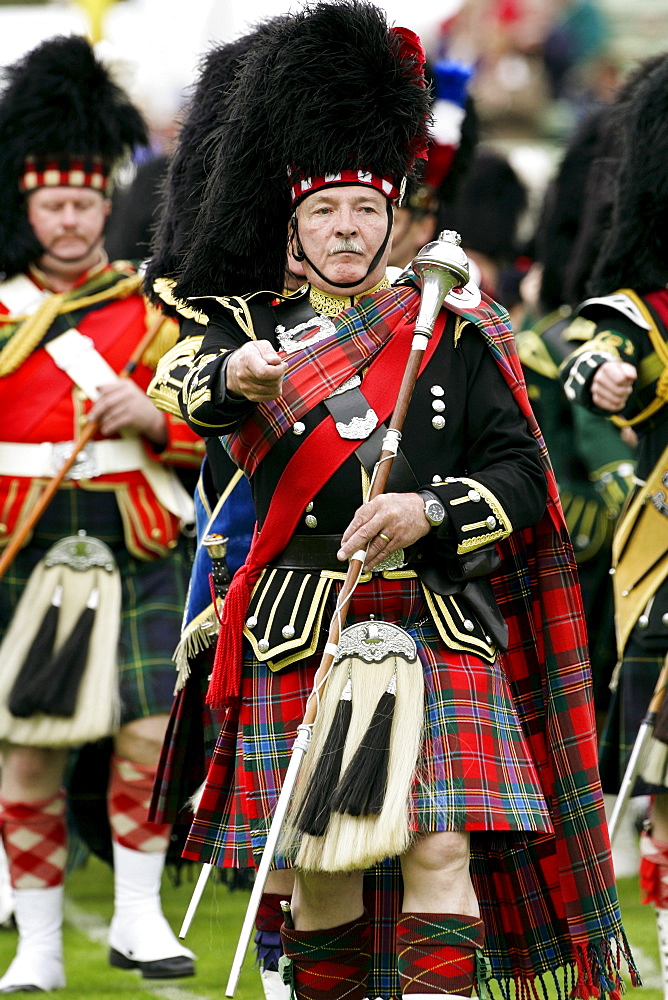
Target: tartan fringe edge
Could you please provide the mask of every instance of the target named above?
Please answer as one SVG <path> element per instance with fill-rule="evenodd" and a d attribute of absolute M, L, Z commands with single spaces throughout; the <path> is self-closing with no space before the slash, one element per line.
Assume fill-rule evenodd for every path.
<path fill-rule="evenodd" d="M 642 986 L 642 981 L 634 961 L 624 932 L 620 931 L 618 935 L 583 948 L 578 946 L 572 963 L 562 968 L 563 975 L 559 976 L 560 969 L 549 969 L 533 978 L 519 976 L 498 978 L 492 974 L 487 983 L 488 995 L 493 998 L 495 985 L 504 1000 L 549 1000 L 556 992 L 557 1000 L 619 1000 L 626 989 L 621 974 L 622 960 L 626 963 L 632 987 Z"/>

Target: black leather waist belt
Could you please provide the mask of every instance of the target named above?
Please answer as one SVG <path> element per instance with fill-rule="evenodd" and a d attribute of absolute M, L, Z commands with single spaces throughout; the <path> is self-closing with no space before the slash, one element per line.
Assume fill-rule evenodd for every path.
<path fill-rule="evenodd" d="M 294 569 L 309 569 L 334 570 L 345 573 L 347 569 L 347 563 L 338 560 L 336 555 L 341 546 L 341 535 L 294 535 L 284 550 L 268 565 Z"/>
<path fill-rule="evenodd" d="M 336 555 L 341 546 L 341 535 L 295 535 L 284 549 L 268 566 L 273 567 L 279 567 L 293 569 L 327 570 L 346 573 L 348 566 L 347 561 L 339 561 Z M 405 565 L 411 565 L 413 552 L 412 548 L 405 551 Z"/>

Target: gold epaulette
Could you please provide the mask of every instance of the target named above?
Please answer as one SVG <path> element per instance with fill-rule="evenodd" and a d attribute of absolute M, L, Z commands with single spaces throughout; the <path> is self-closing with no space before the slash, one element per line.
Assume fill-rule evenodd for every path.
<path fill-rule="evenodd" d="M 208 323 L 208 317 L 204 313 L 189 306 L 187 302 L 178 298 L 172 293 L 176 282 L 172 279 L 162 278 L 157 278 L 153 284 L 153 291 L 165 304 L 170 306 L 177 311 L 178 314 L 184 318 L 193 320 L 201 325 L 206 326 Z"/>
<path fill-rule="evenodd" d="M 147 393 L 158 409 L 178 417 L 182 416 L 178 399 L 185 375 L 190 368 L 194 357 L 201 345 L 204 334 L 185 338 L 177 343 L 161 357 L 156 366 L 155 373 L 147 389 Z"/>

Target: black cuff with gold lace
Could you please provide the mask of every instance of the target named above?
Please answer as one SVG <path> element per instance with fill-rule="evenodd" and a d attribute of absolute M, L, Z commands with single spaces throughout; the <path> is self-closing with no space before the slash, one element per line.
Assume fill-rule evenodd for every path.
<path fill-rule="evenodd" d="M 456 554 L 461 556 L 507 537 L 514 530 L 510 520 L 496 496 L 482 484 L 473 479 L 449 477 L 432 489 L 443 503 L 447 514 L 444 524 L 446 536 L 442 540 L 456 540 Z M 439 538 L 444 528 L 438 530 Z"/>

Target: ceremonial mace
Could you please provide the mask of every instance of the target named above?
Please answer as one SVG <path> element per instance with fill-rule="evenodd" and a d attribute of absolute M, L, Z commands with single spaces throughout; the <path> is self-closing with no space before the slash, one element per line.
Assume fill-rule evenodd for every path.
<path fill-rule="evenodd" d="M 384 492 L 393 460 L 397 453 L 403 425 L 423 357 L 445 298 L 456 287 L 465 285 L 469 280 L 468 260 L 460 245 L 460 237 L 456 232 L 445 230 L 435 240 L 421 249 L 410 266 L 421 285 L 421 299 L 410 352 L 394 409 L 373 474 L 367 502 Z M 312 728 L 317 712 L 317 692 L 327 678 L 337 652 L 342 623 L 345 619 L 353 593 L 364 566 L 366 550 L 357 550 L 351 557 L 336 612 L 331 623 L 322 659 L 316 673 L 303 720 L 298 728 L 286 774 L 257 871 L 226 989 L 226 997 L 233 997 L 250 940 L 262 895 L 291 797 L 304 756 L 310 744 Z"/>

